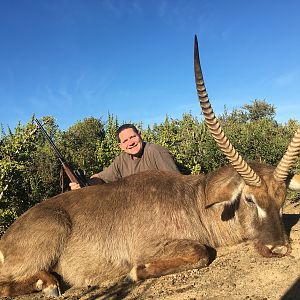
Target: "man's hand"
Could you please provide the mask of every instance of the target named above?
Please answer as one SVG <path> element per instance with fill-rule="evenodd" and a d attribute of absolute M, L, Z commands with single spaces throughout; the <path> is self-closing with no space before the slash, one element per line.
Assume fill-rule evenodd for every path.
<path fill-rule="evenodd" d="M 70 184 L 69 182 L 70 189 L 73 190 L 80 189 L 81 188 L 79 184 L 80 183 L 71 182 Z"/>

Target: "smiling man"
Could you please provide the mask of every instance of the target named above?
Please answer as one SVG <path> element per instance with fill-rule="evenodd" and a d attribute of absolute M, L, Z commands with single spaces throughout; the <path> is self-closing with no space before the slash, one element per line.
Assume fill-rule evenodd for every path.
<path fill-rule="evenodd" d="M 180 173 L 171 155 L 168 150 L 161 146 L 143 141 L 140 133 L 133 124 L 124 124 L 118 128 L 116 134 L 122 153 L 113 161 L 111 165 L 99 173 L 93 175 L 90 180 L 90 184 L 95 184 L 112 182 L 124 177 L 141 172 L 149 170 L 156 170 L 176 172 Z M 80 188 L 79 184 L 70 183 L 71 190 Z"/>

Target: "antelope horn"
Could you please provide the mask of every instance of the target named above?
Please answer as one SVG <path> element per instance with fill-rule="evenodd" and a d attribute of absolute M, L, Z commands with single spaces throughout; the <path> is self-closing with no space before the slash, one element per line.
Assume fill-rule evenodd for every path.
<path fill-rule="evenodd" d="M 296 132 L 292 140 L 289 145 L 287 150 L 285 154 L 274 171 L 274 175 L 275 179 L 279 182 L 283 182 L 285 181 L 292 166 L 299 154 L 300 150 L 300 127 L 299 127 Z"/>
<path fill-rule="evenodd" d="M 242 177 L 247 184 L 253 186 L 261 186 L 261 181 L 258 175 L 254 171 L 246 162 L 235 149 L 228 139 L 225 135 L 223 130 L 212 109 L 204 83 L 202 72 L 200 64 L 198 46 L 197 36 L 195 34 L 194 53 L 194 65 L 195 77 L 197 92 L 199 100 L 205 119 L 205 121 L 213 137 L 220 148 L 228 158 L 234 168 Z"/>

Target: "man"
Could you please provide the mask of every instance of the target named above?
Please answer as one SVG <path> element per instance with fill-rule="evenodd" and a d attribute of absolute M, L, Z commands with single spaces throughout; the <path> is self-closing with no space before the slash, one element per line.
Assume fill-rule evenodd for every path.
<path fill-rule="evenodd" d="M 116 134 L 119 144 L 119 146 L 123 152 L 114 160 L 110 166 L 99 173 L 93 175 L 90 179 L 90 184 L 95 184 L 112 182 L 124 177 L 141 172 L 149 170 L 158 170 L 175 172 L 180 173 L 168 150 L 161 146 L 150 143 L 147 143 L 143 141 L 140 133 L 134 125 L 130 124 L 124 124 L 119 127 Z M 74 183 L 70 183 L 71 190 L 80 188 L 79 184 Z"/>

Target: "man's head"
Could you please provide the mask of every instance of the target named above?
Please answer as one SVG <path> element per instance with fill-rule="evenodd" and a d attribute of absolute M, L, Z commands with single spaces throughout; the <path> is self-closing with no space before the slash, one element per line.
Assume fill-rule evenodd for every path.
<path fill-rule="evenodd" d="M 120 148 L 125 152 L 133 156 L 137 156 L 142 152 L 143 146 L 143 141 L 141 137 L 140 133 L 136 127 L 132 124 L 123 124 L 123 125 L 119 127 L 116 133 L 117 139 L 119 143 Z"/>

